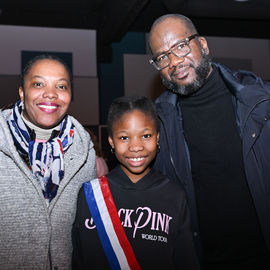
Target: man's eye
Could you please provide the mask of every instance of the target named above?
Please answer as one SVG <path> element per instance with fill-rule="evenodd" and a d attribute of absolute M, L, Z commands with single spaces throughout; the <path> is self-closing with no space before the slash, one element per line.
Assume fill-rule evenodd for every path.
<path fill-rule="evenodd" d="M 181 43 L 179 44 L 174 48 L 177 50 L 182 50 L 184 47 L 185 49 L 186 43 Z"/>
<path fill-rule="evenodd" d="M 168 56 L 165 54 L 158 56 L 156 59 L 157 62 L 161 62 L 167 59 Z"/>

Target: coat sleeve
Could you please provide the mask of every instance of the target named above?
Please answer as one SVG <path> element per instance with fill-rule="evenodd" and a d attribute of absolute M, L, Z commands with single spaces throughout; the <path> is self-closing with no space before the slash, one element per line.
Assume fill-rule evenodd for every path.
<path fill-rule="evenodd" d="M 83 251 L 81 245 L 81 225 L 80 225 L 82 217 L 82 212 L 81 214 L 82 208 L 82 204 L 84 193 L 83 194 L 83 189 L 81 188 L 78 195 L 77 206 L 75 221 L 74 221 L 72 229 L 72 243 L 73 247 L 72 260 L 72 269 L 74 270 L 78 270 L 83 269 L 83 260 L 84 262 L 83 255 Z"/>
<path fill-rule="evenodd" d="M 167 144 L 166 136 L 162 122 L 159 122 L 159 142 L 160 148 L 156 156 L 154 164 L 154 168 L 162 173 L 162 174 L 167 175 L 168 175 L 167 171 L 169 162 L 169 150 L 168 152 L 169 147 Z M 171 179 L 172 179 L 171 175 L 170 178 Z M 169 171 L 171 171 L 170 169 Z"/>
<path fill-rule="evenodd" d="M 173 258 L 174 258 L 175 269 L 188 270 L 192 269 L 193 270 L 199 270 L 200 268 L 199 261 L 195 250 L 195 246 L 193 240 L 191 227 L 189 210 L 185 196 L 184 197 L 181 202 L 180 213 L 180 217 L 179 221 L 177 238 L 175 240 L 175 245 Z"/>

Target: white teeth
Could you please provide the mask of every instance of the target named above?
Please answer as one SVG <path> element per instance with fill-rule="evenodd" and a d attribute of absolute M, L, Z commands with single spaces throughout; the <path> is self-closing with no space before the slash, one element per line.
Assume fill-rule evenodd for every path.
<path fill-rule="evenodd" d="M 38 106 L 45 109 L 54 109 L 58 107 L 56 106 L 42 105 L 41 105 Z"/>
<path fill-rule="evenodd" d="M 128 158 L 131 160 L 137 162 L 135 161 L 140 161 L 144 159 L 145 158 L 142 157 L 138 158 Z"/>

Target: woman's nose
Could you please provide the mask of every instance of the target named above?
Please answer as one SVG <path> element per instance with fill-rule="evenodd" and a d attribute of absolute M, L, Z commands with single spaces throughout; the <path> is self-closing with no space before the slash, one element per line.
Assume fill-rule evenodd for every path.
<path fill-rule="evenodd" d="M 44 97 L 51 98 L 55 98 L 59 95 L 57 93 L 57 89 L 53 86 L 47 86 L 44 90 L 43 95 Z"/>

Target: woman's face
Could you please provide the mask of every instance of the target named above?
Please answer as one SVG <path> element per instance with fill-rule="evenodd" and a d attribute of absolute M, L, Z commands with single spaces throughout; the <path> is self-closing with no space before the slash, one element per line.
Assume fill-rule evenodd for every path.
<path fill-rule="evenodd" d="M 69 74 L 64 66 L 59 61 L 47 59 L 42 59 L 34 63 L 25 76 L 24 81 L 24 86 L 19 88 L 19 93 L 21 101 L 24 103 L 24 111 L 23 113 L 25 118 L 37 126 L 44 129 L 49 129 L 58 125 L 66 114 L 71 101 L 71 90 Z"/>

